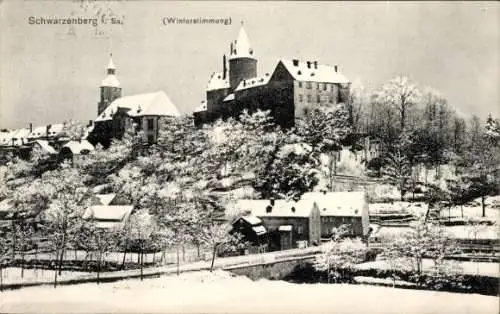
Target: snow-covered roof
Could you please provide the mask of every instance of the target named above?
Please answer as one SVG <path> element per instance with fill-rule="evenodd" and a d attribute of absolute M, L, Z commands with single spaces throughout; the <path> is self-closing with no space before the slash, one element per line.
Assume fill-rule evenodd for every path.
<path fill-rule="evenodd" d="M 1 201 L 0 202 L 0 212 L 9 212 L 12 208 L 13 207 L 12 200 L 8 198 Z"/>
<path fill-rule="evenodd" d="M 107 69 L 112 69 L 112 70 L 116 69 L 115 65 L 113 61 L 112 56 L 110 56 L 110 59 L 108 64 Z"/>
<path fill-rule="evenodd" d="M 4 145 L 8 144 L 12 137 L 13 131 L 1 131 L 0 134 L 0 145 Z"/>
<path fill-rule="evenodd" d="M 263 200 L 241 199 L 236 202 L 234 209 L 238 212 L 250 211 L 251 214 L 260 218 L 263 217 L 309 217 L 315 205 L 315 201 L 309 200 L 290 201 L 284 200 L 275 200 L 272 206 L 270 200 Z M 270 206 L 270 211 L 266 210 Z"/>
<path fill-rule="evenodd" d="M 27 143 L 28 141 L 28 136 L 30 132 L 29 129 L 18 129 L 11 131 L 8 136 L 7 135 L 4 139 L 3 145 L 10 145 L 19 146 Z M 12 141 L 14 138 L 14 144 Z"/>
<path fill-rule="evenodd" d="M 133 206 L 113 205 L 94 205 L 87 209 L 83 216 L 83 219 L 94 219 L 98 221 L 112 221 L 119 222 L 125 220 L 131 213 L 133 209 Z"/>
<path fill-rule="evenodd" d="M 116 195 L 117 194 L 111 193 L 109 194 L 96 194 L 92 200 L 93 205 L 108 205 L 115 199 Z"/>
<path fill-rule="evenodd" d="M 293 227 L 292 225 L 282 225 L 280 226 L 279 226 L 278 230 L 281 231 L 292 231 Z"/>
<path fill-rule="evenodd" d="M 120 87 L 120 84 L 115 74 L 108 74 L 101 82 L 101 86 L 104 87 Z"/>
<path fill-rule="evenodd" d="M 32 131 L 28 135 L 29 138 L 36 138 L 49 136 L 52 137 L 60 135 L 63 132 L 64 128 L 64 124 L 60 123 L 62 124 L 55 124 L 40 126 L 38 126 L 32 129 Z"/>
<path fill-rule="evenodd" d="M 86 140 L 82 140 L 78 141 L 74 140 L 70 141 L 62 146 L 69 148 L 72 153 L 75 154 L 79 154 L 84 150 L 93 151 L 94 147 L 91 143 Z"/>
<path fill-rule="evenodd" d="M 120 84 L 116 76 L 115 72 L 116 68 L 111 56 L 107 67 L 107 76 L 102 80 L 101 85 L 101 86 L 112 87 L 120 87 Z"/>
<path fill-rule="evenodd" d="M 229 77 L 227 74 L 225 79 L 222 72 L 216 72 L 218 73 L 213 73 L 209 80 L 206 90 L 208 91 L 222 89 L 231 87 L 230 86 L 229 81 Z"/>
<path fill-rule="evenodd" d="M 295 80 L 304 81 L 320 82 L 329 83 L 338 83 L 340 84 L 349 83 L 350 81 L 338 71 L 336 72 L 334 67 L 328 65 L 318 64 L 316 69 L 312 61 L 310 63 L 310 67 L 307 66 L 307 62 L 299 61 L 297 66 L 295 66 L 292 60 L 281 60 L 280 62 L 283 64 Z"/>
<path fill-rule="evenodd" d="M 230 59 L 247 57 L 245 58 L 254 58 L 253 53 L 253 49 L 252 49 L 247 35 L 245 30 L 244 29 L 242 25 L 241 27 L 238 36 L 237 40 L 235 41 L 233 45 L 233 49 L 230 54 Z"/>
<path fill-rule="evenodd" d="M 267 85 L 269 81 L 271 76 L 269 75 L 264 75 L 266 76 L 262 76 L 248 79 L 244 80 L 241 81 L 235 90 L 238 91 L 250 88 Z"/>
<path fill-rule="evenodd" d="M 363 212 L 363 207 L 367 205 L 364 192 L 329 192 L 325 193 L 319 192 L 308 192 L 303 195 L 301 199 L 307 199 L 315 201 L 319 209 L 321 216 L 362 216 Z"/>
<path fill-rule="evenodd" d="M 47 142 L 49 141 L 43 140 L 36 140 L 35 143 L 39 145 L 42 150 L 49 154 L 57 154 L 57 151 Z"/>
<path fill-rule="evenodd" d="M 261 235 L 266 233 L 267 231 L 264 226 L 260 225 L 258 226 L 256 226 L 252 228 L 255 232 L 257 235 Z"/>
<path fill-rule="evenodd" d="M 235 97 L 234 93 L 232 93 L 228 95 L 224 98 L 223 102 L 224 101 L 231 101 L 235 99 Z"/>
<path fill-rule="evenodd" d="M 111 120 L 113 115 L 116 113 L 119 108 L 129 109 L 127 113 L 130 117 L 151 116 L 170 116 L 179 117 L 180 115 L 179 111 L 166 94 L 164 91 L 159 91 L 154 93 L 141 94 L 122 97 L 115 100 L 103 111 L 95 121 L 97 122 L 102 121 Z"/>
<path fill-rule="evenodd" d="M 195 112 L 202 112 L 207 110 L 207 106 L 206 102 L 204 102 L 200 104 L 194 111 Z"/>
<path fill-rule="evenodd" d="M 245 215 L 240 218 L 243 219 L 249 223 L 249 224 L 253 225 L 257 225 L 262 223 L 262 221 L 257 217 L 253 215 Z"/>

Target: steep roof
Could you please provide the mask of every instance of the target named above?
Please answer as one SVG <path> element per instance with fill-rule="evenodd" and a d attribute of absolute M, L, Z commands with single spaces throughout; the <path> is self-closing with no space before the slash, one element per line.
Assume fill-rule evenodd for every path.
<path fill-rule="evenodd" d="M 309 69 L 306 62 L 302 61 L 298 61 L 298 65 L 294 65 L 292 60 L 281 59 L 280 61 L 285 67 L 295 80 L 304 81 L 320 82 L 329 83 L 338 83 L 342 84 L 350 82 L 346 77 L 339 72 L 335 72 L 335 67 L 321 64 L 317 64 L 317 68 L 315 68 L 312 61 Z"/>
<path fill-rule="evenodd" d="M 112 193 L 108 194 L 96 194 L 92 200 L 93 205 L 108 205 L 116 198 L 116 194 Z"/>
<path fill-rule="evenodd" d="M 202 112 L 207 110 L 207 106 L 206 102 L 204 102 L 200 104 L 193 112 Z"/>
<path fill-rule="evenodd" d="M 110 54 L 110 59 L 107 68 L 107 76 L 102 80 L 101 85 L 102 87 L 106 86 L 107 87 L 120 87 L 120 84 L 116 76 L 115 72 L 116 68 L 111 56 Z"/>
<path fill-rule="evenodd" d="M 228 95 L 224 98 L 223 102 L 224 101 L 231 101 L 235 99 L 235 97 L 234 93 L 232 93 Z"/>
<path fill-rule="evenodd" d="M 47 142 L 49 141 L 43 140 L 37 140 L 34 142 L 39 145 L 41 149 L 45 151 L 46 153 L 51 154 L 57 154 L 57 151 Z"/>
<path fill-rule="evenodd" d="M 115 74 L 108 74 L 101 82 L 101 87 L 120 87 L 120 84 Z"/>
<path fill-rule="evenodd" d="M 94 146 L 89 142 L 86 140 L 81 140 L 79 141 L 74 140 L 70 141 L 62 146 L 69 148 L 72 153 L 75 154 L 79 154 L 84 150 L 94 151 Z"/>
<path fill-rule="evenodd" d="M 227 74 L 225 79 L 222 72 L 215 72 L 217 73 L 213 73 L 209 80 L 206 90 L 208 91 L 222 89 L 231 87 L 230 86 L 229 81 L 229 77 Z"/>
<path fill-rule="evenodd" d="M 253 50 L 251 47 L 251 45 L 245 30 L 244 29 L 243 25 L 242 25 L 239 31 L 238 37 L 236 41 L 234 42 L 233 49 L 230 54 L 230 59 L 237 58 L 241 58 L 245 57 L 250 58 L 254 58 L 253 55 Z"/>
<path fill-rule="evenodd" d="M 290 201 L 284 200 L 275 200 L 273 207 L 271 204 L 270 200 L 263 200 L 243 199 L 237 201 L 233 209 L 233 210 L 241 212 L 246 211 L 250 211 L 252 215 L 259 217 L 309 217 L 315 205 L 315 201 L 309 200 Z M 271 211 L 267 211 L 267 206 L 272 206 Z"/>
<path fill-rule="evenodd" d="M 150 116 L 170 116 L 179 117 L 180 115 L 179 111 L 166 94 L 164 91 L 159 91 L 154 93 L 141 94 L 122 97 L 115 100 L 103 111 L 95 121 L 97 122 L 102 121 L 111 120 L 113 115 L 117 112 L 118 108 L 122 108 L 130 110 L 126 113 L 131 117 Z"/>
<path fill-rule="evenodd" d="M 30 132 L 29 129 L 18 129 L 11 131 L 8 136 L 7 135 L 4 139 L 3 145 L 9 145 L 20 146 L 27 143 L 28 141 L 28 136 Z M 12 139 L 15 139 L 13 144 Z"/>
<path fill-rule="evenodd" d="M 363 208 L 366 205 L 365 192 L 329 192 L 325 193 L 319 192 L 307 192 L 301 198 L 315 201 L 318 206 L 321 216 L 362 216 Z"/>
<path fill-rule="evenodd" d="M 133 206 L 115 205 L 95 205 L 90 207 L 89 207 L 83 216 L 83 219 L 94 219 L 98 221 L 109 221 L 120 222 L 125 220 L 131 213 L 133 209 Z"/>
<path fill-rule="evenodd" d="M 244 90 L 249 88 L 267 85 L 269 81 L 271 76 L 269 75 L 264 75 L 266 76 L 262 76 L 248 79 L 244 80 L 241 81 L 235 90 L 237 91 Z"/>

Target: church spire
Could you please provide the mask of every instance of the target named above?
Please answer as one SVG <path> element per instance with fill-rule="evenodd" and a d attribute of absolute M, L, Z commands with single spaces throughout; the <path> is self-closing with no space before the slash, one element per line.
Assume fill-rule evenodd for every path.
<path fill-rule="evenodd" d="M 112 53 L 110 53 L 110 57 L 109 62 L 107 68 L 107 74 L 106 78 L 102 81 L 101 86 L 115 87 L 119 87 L 121 85 L 120 84 L 116 76 L 116 67 L 113 61 L 112 57 Z"/>
<path fill-rule="evenodd" d="M 243 21 L 241 21 L 241 25 L 238 36 L 237 40 L 230 46 L 232 46 L 230 56 L 230 58 L 243 58 L 241 57 L 253 58 L 253 50 L 245 30 L 243 26 Z"/>

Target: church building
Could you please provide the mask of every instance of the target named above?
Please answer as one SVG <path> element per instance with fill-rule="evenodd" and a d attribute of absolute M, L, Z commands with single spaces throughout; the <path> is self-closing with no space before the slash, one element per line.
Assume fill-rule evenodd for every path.
<path fill-rule="evenodd" d="M 229 58 L 224 54 L 222 60 L 222 71 L 212 74 L 206 88 L 206 100 L 193 112 L 195 124 L 199 126 L 205 123 L 209 123 L 221 118 L 238 117 L 244 109 L 252 112 L 258 109 L 263 110 L 269 110 L 276 123 L 284 127 L 290 127 L 294 125 L 295 119 L 305 114 L 313 105 L 334 104 L 345 102 L 349 93 L 350 81 L 340 73 L 338 66 L 325 65 L 316 60 L 310 61 L 301 61 L 297 59 L 288 60 L 284 59 L 279 60 L 273 71 L 260 76 L 257 75 L 257 59 L 242 24 L 237 40 L 230 43 Z"/>
<path fill-rule="evenodd" d="M 127 129 L 131 128 L 136 132 L 142 131 L 143 142 L 148 143 L 152 143 L 156 142 L 161 125 L 168 122 L 168 120 L 180 116 L 178 109 L 172 102 L 165 92 L 159 91 L 122 97 L 122 90 L 116 75 L 116 68 L 111 56 L 107 69 L 107 76 L 102 80 L 100 88 L 100 100 L 97 107 L 98 116 L 95 120 L 87 139 L 95 145 L 99 143 L 105 147 L 110 145 L 112 138 L 121 138 Z"/>

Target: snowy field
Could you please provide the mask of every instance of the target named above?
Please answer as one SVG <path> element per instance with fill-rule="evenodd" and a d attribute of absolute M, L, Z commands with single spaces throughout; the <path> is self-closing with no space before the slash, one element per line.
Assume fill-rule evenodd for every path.
<path fill-rule="evenodd" d="M 422 291 L 359 285 L 295 284 L 279 281 L 262 280 L 254 282 L 245 277 L 232 277 L 229 273 L 218 271 L 211 274 L 207 272 L 188 273 L 177 276 L 148 279 L 144 281 L 132 280 L 103 284 L 86 284 L 71 286 L 62 286 L 56 289 L 49 287 L 34 287 L 0 293 L 0 312 L 45 313 L 101 313 L 134 312 L 161 313 L 291 313 L 368 313 L 372 314 L 401 313 L 483 313 L 498 313 L 498 298 L 489 296 L 428 291 Z"/>
<path fill-rule="evenodd" d="M 3 284 L 17 283 L 28 282 L 30 283 L 35 282 L 42 282 L 53 281 L 55 274 L 53 270 L 41 269 L 25 269 L 23 274 L 21 274 L 21 268 L 17 267 L 9 267 L 2 270 L 2 280 Z M 75 278 L 82 275 L 86 275 L 90 274 L 85 272 L 69 271 L 62 271 L 61 275 L 58 275 L 58 280 L 71 279 Z"/>
<path fill-rule="evenodd" d="M 484 276 L 497 277 L 499 273 L 499 267 L 498 263 L 481 262 L 459 261 L 448 261 L 450 265 L 456 266 L 458 271 L 463 274 L 472 275 L 479 275 Z M 356 265 L 356 268 L 364 270 L 368 269 L 389 270 L 390 266 L 386 261 L 382 260 L 374 261 L 363 263 Z M 422 266 L 424 271 L 430 271 L 434 265 L 433 261 L 429 259 L 423 259 Z M 412 268 L 407 267 L 408 271 Z"/>

